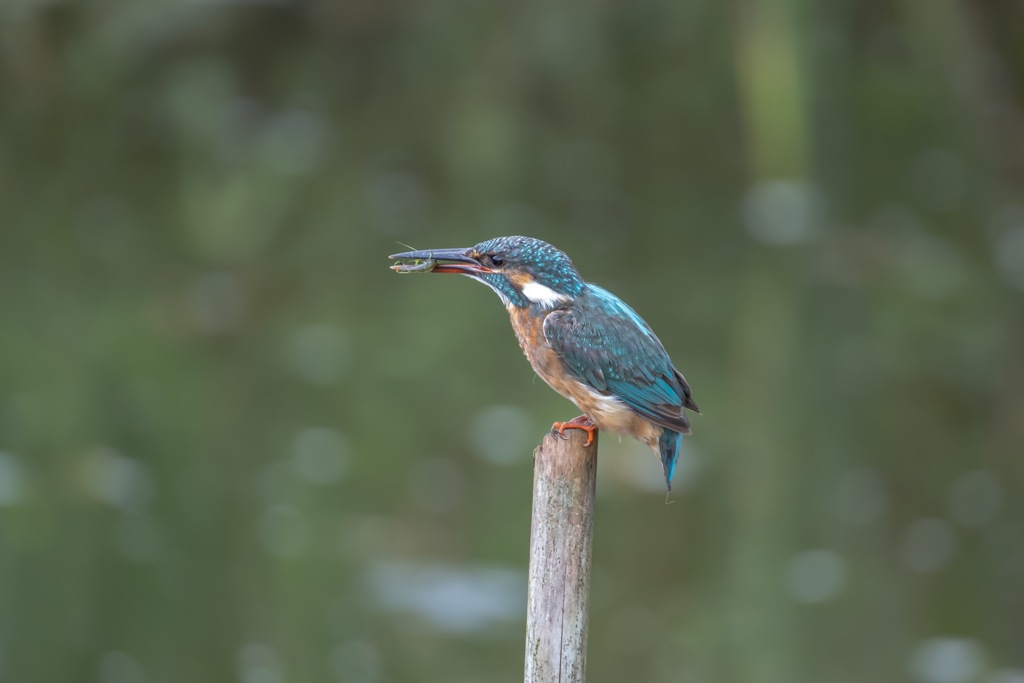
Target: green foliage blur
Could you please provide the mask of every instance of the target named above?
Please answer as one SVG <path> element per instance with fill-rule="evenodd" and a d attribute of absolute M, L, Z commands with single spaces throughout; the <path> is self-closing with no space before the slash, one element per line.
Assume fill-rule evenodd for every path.
<path fill-rule="evenodd" d="M 0 682 L 195 683 L 501 683 L 521 680 L 532 451 L 551 422 L 575 416 L 574 407 L 531 376 L 495 295 L 462 277 L 394 275 L 386 255 L 413 248 L 468 246 L 500 234 L 531 234 L 565 249 L 585 277 L 618 293 L 649 321 L 686 375 L 701 406 L 667 505 L 658 460 L 639 442 L 602 438 L 587 680 L 681 683 L 1023 683 L 1024 664 L 1024 5 L 1019 1 L 644 0 L 594 3 L 282 0 L 1 0 L 0 5 Z"/>

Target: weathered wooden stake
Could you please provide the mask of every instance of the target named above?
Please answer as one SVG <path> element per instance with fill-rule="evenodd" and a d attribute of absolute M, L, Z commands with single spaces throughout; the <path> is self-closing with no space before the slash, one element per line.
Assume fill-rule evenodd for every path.
<path fill-rule="evenodd" d="M 583 683 L 585 672 L 594 502 L 597 458 L 597 433 L 592 444 L 585 447 L 586 434 L 579 430 L 567 430 L 565 438 L 549 433 L 535 451 L 533 500 L 528 587 L 525 683 Z"/>

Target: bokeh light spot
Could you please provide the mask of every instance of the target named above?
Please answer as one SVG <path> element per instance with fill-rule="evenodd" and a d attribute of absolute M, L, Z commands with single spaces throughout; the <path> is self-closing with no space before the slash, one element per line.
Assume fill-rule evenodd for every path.
<path fill-rule="evenodd" d="M 25 501 L 29 489 L 27 479 L 18 457 L 11 453 L 0 451 L 0 506 L 15 506 Z"/>
<path fill-rule="evenodd" d="M 842 591 L 846 581 L 846 562 L 841 556 L 831 550 L 805 550 L 794 556 L 790 562 L 787 575 L 788 583 L 791 592 L 798 601 L 806 603 L 821 603 L 832 599 Z"/>
<path fill-rule="evenodd" d="M 1001 274 L 1010 285 L 1019 290 L 1024 291 L 1024 223 L 1007 228 L 995 236 L 993 247 L 994 258 Z"/>
<path fill-rule="evenodd" d="M 749 190 L 743 202 L 743 218 L 749 232 L 757 241 L 774 246 L 790 246 L 806 242 L 814 235 L 820 213 L 820 198 L 810 186 L 802 182 L 777 180 L 758 183 Z"/>
<path fill-rule="evenodd" d="M 285 679 L 283 662 L 274 648 L 264 643 L 252 642 L 246 644 L 239 649 L 237 657 L 237 665 L 239 677 L 242 683 L 284 683 Z"/>
<path fill-rule="evenodd" d="M 1024 670 L 1020 669 L 1001 669 L 991 674 L 986 681 L 986 683 L 1024 683 Z"/>
<path fill-rule="evenodd" d="M 384 610 L 412 612 L 440 630 L 467 635 L 483 635 L 482 630 L 500 623 L 522 619 L 522 605 L 526 597 L 526 577 L 523 571 L 492 567 L 454 567 L 397 563 L 387 563 L 374 566 L 366 574 L 371 593 Z"/>
<path fill-rule="evenodd" d="M 508 465 L 526 461 L 533 453 L 534 424 L 529 415 L 522 409 L 514 406 L 497 405 L 485 408 L 475 415 L 471 430 L 471 439 L 477 453 L 486 460 L 495 464 Z"/>
<path fill-rule="evenodd" d="M 122 455 L 108 447 L 97 447 L 84 457 L 81 467 L 82 479 L 85 489 L 97 499 L 126 511 L 138 511 L 149 503 L 152 492 L 151 478 L 147 469 L 141 462 Z"/>
<path fill-rule="evenodd" d="M 327 428 L 307 428 L 297 434 L 292 447 L 292 469 L 302 479 L 312 484 L 327 485 L 335 483 L 344 477 L 350 467 L 351 451 L 348 441 L 337 431 Z"/>
<path fill-rule="evenodd" d="M 926 640 L 917 646 L 910 656 L 910 670 L 916 678 L 924 683 L 965 683 L 973 679 L 981 670 L 985 662 L 985 656 L 980 646 L 973 639 L 940 637 Z"/>

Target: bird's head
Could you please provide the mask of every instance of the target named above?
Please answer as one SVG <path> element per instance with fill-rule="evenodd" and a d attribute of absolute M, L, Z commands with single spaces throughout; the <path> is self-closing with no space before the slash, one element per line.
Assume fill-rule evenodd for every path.
<path fill-rule="evenodd" d="M 527 307 L 534 305 L 549 309 L 570 303 L 583 289 L 584 283 L 566 254 L 548 243 L 537 239 L 519 236 L 493 238 L 468 248 L 420 250 L 394 254 L 389 258 L 401 260 L 413 259 L 437 261 L 431 272 L 463 274 L 490 286 L 501 298 L 507 307 Z"/>

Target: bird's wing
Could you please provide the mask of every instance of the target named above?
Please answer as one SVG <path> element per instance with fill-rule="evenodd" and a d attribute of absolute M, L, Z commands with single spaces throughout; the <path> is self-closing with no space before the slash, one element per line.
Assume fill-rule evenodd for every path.
<path fill-rule="evenodd" d="M 544 333 L 548 342 L 564 362 L 567 370 L 577 379 L 604 395 L 612 395 L 622 400 L 641 416 L 663 427 L 685 434 L 691 433 L 689 423 L 682 407 L 698 410 L 685 379 L 673 366 L 663 346 L 645 321 L 623 302 L 612 294 L 594 285 L 588 285 L 589 295 L 572 309 L 553 311 L 545 320 Z"/>

